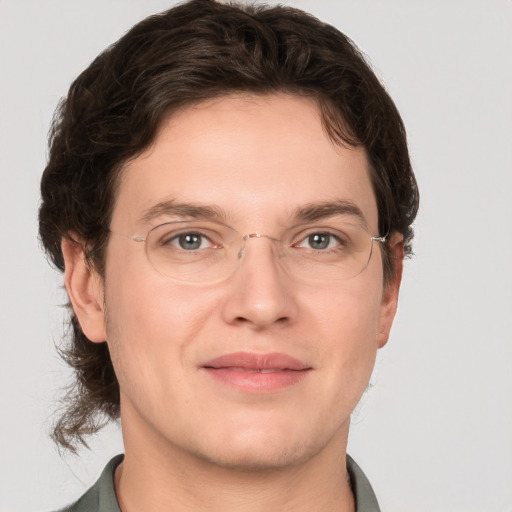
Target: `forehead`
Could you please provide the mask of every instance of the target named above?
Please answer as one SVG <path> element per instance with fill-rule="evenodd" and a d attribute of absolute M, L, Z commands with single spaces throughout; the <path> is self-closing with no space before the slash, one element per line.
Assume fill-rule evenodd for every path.
<path fill-rule="evenodd" d="M 207 101 L 185 108 L 172 116 L 163 123 L 152 145 L 141 155 L 126 165 L 122 171 L 111 225 L 118 229 L 143 229 L 145 223 L 157 222 L 146 213 L 159 204 L 171 201 L 201 206 L 214 206 L 232 222 L 251 223 L 250 229 L 263 228 L 272 221 L 286 223 L 295 210 L 311 203 L 342 201 L 352 202 L 362 211 L 369 229 L 375 230 L 377 225 L 377 211 L 370 179 L 368 159 L 363 147 L 342 147 L 333 143 L 323 129 L 319 108 L 312 99 L 281 94 L 265 96 L 234 95 Z"/>

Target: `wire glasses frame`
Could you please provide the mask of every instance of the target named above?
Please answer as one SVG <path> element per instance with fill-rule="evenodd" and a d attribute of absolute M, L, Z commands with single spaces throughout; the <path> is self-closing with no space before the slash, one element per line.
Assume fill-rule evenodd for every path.
<path fill-rule="evenodd" d="M 338 220 L 327 222 L 302 224 L 285 230 L 282 236 L 278 238 L 256 232 L 242 235 L 233 228 L 220 222 L 180 220 L 161 224 L 149 230 L 146 236 L 129 236 L 110 230 L 110 233 L 132 241 L 145 244 L 145 252 L 150 263 L 157 272 L 175 281 L 192 284 L 213 284 L 227 279 L 235 273 L 247 249 L 248 241 L 252 239 L 270 240 L 274 257 L 288 274 L 294 277 L 310 281 L 333 281 L 350 279 L 362 273 L 367 267 L 372 256 L 374 242 L 385 243 L 388 235 L 376 237 L 371 235 L 363 225 L 345 220 Z"/>

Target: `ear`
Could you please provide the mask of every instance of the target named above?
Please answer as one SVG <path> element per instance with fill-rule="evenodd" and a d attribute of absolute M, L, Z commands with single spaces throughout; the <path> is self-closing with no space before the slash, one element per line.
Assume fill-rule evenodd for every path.
<path fill-rule="evenodd" d="M 379 322 L 378 347 L 382 348 L 388 341 L 392 324 L 397 310 L 399 291 L 402 277 L 404 253 L 403 240 L 403 236 L 399 233 L 393 233 L 388 243 L 390 248 L 390 255 L 393 265 L 393 274 L 388 283 L 384 285 Z"/>
<path fill-rule="evenodd" d="M 75 314 L 86 337 L 93 342 L 102 342 L 106 341 L 103 283 L 102 279 L 99 275 L 88 263 L 85 256 L 82 244 L 67 237 L 63 237 L 61 244 L 65 265 L 65 286 Z"/>

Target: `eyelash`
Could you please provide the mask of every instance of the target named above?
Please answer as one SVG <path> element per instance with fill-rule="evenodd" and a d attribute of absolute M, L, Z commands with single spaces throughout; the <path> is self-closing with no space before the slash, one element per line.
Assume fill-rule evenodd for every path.
<path fill-rule="evenodd" d="M 222 244 L 216 244 L 212 239 L 212 237 L 198 231 L 185 231 L 183 232 L 169 235 L 163 238 L 160 242 L 160 246 L 172 246 L 187 252 L 191 252 L 202 249 L 211 248 L 219 248 Z M 340 246 L 344 245 L 340 236 L 328 231 L 312 231 L 300 237 L 299 241 L 290 244 L 291 247 L 307 249 L 318 252 L 325 252 L 335 250 Z M 199 245 L 197 248 L 189 249 L 183 247 L 182 240 L 179 240 L 183 237 L 196 237 L 200 239 Z M 326 247 L 320 248 L 310 247 L 305 247 L 305 244 L 311 245 L 313 243 L 311 238 L 317 236 L 328 238 Z M 208 247 L 202 247 L 205 241 L 209 243 Z M 337 246 L 330 246 L 334 242 Z"/>
<path fill-rule="evenodd" d="M 332 233 L 324 231 L 316 231 L 308 234 L 301 238 L 299 242 L 292 245 L 296 247 L 301 247 L 305 243 L 312 244 L 311 238 L 316 236 L 327 237 L 328 241 L 327 247 L 321 249 L 310 247 L 308 248 L 317 251 L 322 251 L 330 249 L 334 249 L 335 248 L 330 246 L 333 241 L 338 245 L 340 245 L 341 241 L 340 237 Z"/>
<path fill-rule="evenodd" d="M 196 231 L 187 231 L 183 232 L 164 237 L 160 242 L 160 245 L 164 246 L 167 245 L 172 245 L 177 247 L 183 250 L 187 250 L 182 247 L 178 247 L 179 242 L 181 237 L 185 237 L 189 236 L 193 237 L 197 237 L 201 239 L 200 245 L 203 245 L 203 241 L 207 240 L 212 247 L 216 245 L 211 238 L 203 233 Z M 172 242 L 178 242 L 175 244 Z"/>

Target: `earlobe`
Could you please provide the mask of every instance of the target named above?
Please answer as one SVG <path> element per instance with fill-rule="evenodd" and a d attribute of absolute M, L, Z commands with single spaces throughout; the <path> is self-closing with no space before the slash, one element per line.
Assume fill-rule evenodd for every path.
<path fill-rule="evenodd" d="M 65 286 L 75 314 L 86 337 L 93 342 L 104 342 L 106 338 L 103 283 L 102 279 L 86 260 L 82 245 L 72 239 L 64 237 L 61 243 L 65 264 Z"/>
<path fill-rule="evenodd" d="M 381 305 L 381 311 L 379 321 L 378 346 L 381 349 L 388 341 L 393 321 L 397 310 L 399 291 L 402 277 L 404 253 L 403 240 L 403 236 L 399 233 L 394 233 L 390 238 L 389 244 L 390 248 L 390 257 L 393 258 L 393 275 L 391 280 L 384 287 Z"/>

